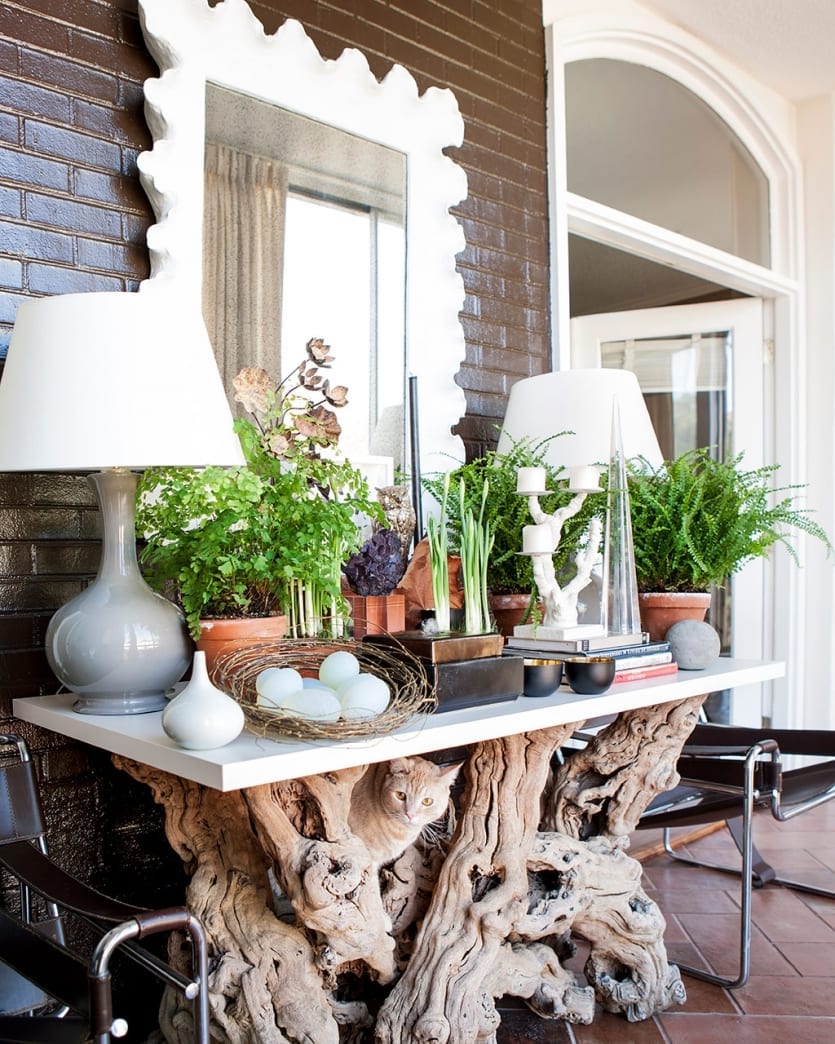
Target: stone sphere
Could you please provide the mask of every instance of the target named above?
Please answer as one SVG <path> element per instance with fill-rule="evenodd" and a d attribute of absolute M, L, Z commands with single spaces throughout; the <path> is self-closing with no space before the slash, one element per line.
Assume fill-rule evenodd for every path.
<path fill-rule="evenodd" d="M 698 670 L 706 668 L 718 658 L 720 651 L 720 639 L 716 630 L 708 622 L 693 620 L 681 620 L 670 627 L 665 636 L 670 645 L 674 660 L 682 670 Z"/>

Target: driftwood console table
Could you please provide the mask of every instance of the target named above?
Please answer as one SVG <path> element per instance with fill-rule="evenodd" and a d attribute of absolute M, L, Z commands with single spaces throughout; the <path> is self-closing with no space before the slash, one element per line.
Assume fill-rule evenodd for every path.
<path fill-rule="evenodd" d="M 651 798 L 676 783 L 675 763 L 707 693 L 773 680 L 784 672 L 781 664 L 722 659 L 706 670 L 616 686 L 597 698 L 569 693 L 434 715 L 382 738 L 319 744 L 265 740 L 247 733 L 225 748 L 206 752 L 181 751 L 163 734 L 158 713 L 125 718 L 74 714 L 72 694 L 15 700 L 14 713 L 21 719 L 112 752 L 119 766 L 148 785 L 165 809 L 167 836 L 190 872 L 189 903 L 208 928 L 214 955 L 209 985 L 214 1039 L 240 1044 L 305 1041 L 326 1044 L 362 1039 L 394 1044 L 490 1044 L 500 1021 L 493 1000 L 507 994 L 519 996 L 544 1017 L 589 1023 L 596 1003 L 638 1021 L 685 999 L 677 967 L 667 962 L 661 913 L 641 888 L 641 867 L 625 850 L 626 839 Z M 447 850 L 414 846 L 381 874 L 347 826 L 351 789 L 367 763 L 465 746 L 469 753 L 458 821 Z M 160 1027 L 170 1044 L 188 1040 L 189 1013 L 172 992 L 164 1001 Z M 584 722 L 615 716 L 588 745 L 561 764 L 552 756 Z M 572 931 L 591 943 L 582 983 L 560 963 Z M 294 917 L 280 916 L 274 881 L 293 905 Z"/>

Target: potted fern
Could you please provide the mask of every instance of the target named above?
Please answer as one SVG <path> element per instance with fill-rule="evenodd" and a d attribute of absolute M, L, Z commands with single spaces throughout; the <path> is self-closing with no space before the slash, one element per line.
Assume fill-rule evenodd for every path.
<path fill-rule="evenodd" d="M 182 605 L 192 637 L 203 644 L 229 620 L 259 620 L 284 615 L 284 627 L 292 637 L 308 637 L 323 633 L 340 634 L 347 609 L 341 594 L 341 565 L 360 545 L 359 516 L 380 517 L 361 474 L 347 461 L 321 451 L 335 448 L 341 430 L 332 408 L 347 404 L 347 388 L 331 385 L 320 373 L 333 359 L 320 339 L 312 339 L 306 347 L 306 359 L 278 384 L 264 370 L 247 368 L 235 380 L 236 396 L 250 415 L 234 422 L 247 462 L 239 468 L 163 468 L 146 471 L 138 488 L 137 526 L 145 541 L 140 556 L 150 584 Z"/>
<path fill-rule="evenodd" d="M 657 624 L 649 620 L 653 605 L 662 602 L 692 604 L 686 615 L 702 619 L 710 603 L 710 588 L 724 586 L 730 577 L 751 560 L 767 556 L 775 544 L 782 543 L 796 562 L 797 553 L 789 538 L 793 531 L 804 532 L 824 542 L 828 553 L 832 547 L 824 530 L 797 501 L 799 486 L 775 487 L 772 481 L 778 465 L 749 469 L 742 468 L 742 454 L 719 462 L 704 448 L 684 453 L 655 470 L 639 459 L 630 462 L 628 479 L 633 540 L 642 619 L 652 636 L 663 636 L 673 619 L 666 616 Z"/>
<path fill-rule="evenodd" d="M 531 522 L 527 499 L 517 493 L 517 472 L 520 467 L 546 467 L 548 493 L 539 500 L 548 513 L 569 502 L 572 496 L 566 489 L 564 470 L 546 463 L 547 444 L 557 435 L 536 442 L 523 438 L 513 443 L 510 450 L 501 454 L 492 450 L 471 462 L 462 464 L 451 472 L 447 481 L 443 474 L 423 477 L 423 485 L 440 504 L 444 498 L 445 480 L 450 490 L 457 492 L 463 479 L 464 500 L 455 495 L 448 497 L 446 515 L 450 551 L 457 554 L 460 550 L 462 523 L 468 513 L 481 518 L 492 534 L 492 547 L 487 560 L 486 583 L 490 597 L 491 612 L 501 633 L 512 634 L 514 625 L 527 619 L 536 611 L 536 590 L 530 556 L 521 556 L 523 527 Z M 555 566 L 558 571 L 572 568 L 571 559 L 582 539 L 593 513 L 602 509 L 604 497 L 589 497 L 580 512 L 566 522 L 560 544 L 555 555 Z"/>

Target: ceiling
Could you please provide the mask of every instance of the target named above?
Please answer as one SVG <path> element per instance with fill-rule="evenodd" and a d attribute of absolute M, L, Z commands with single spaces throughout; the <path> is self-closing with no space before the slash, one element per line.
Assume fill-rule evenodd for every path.
<path fill-rule="evenodd" d="M 790 100 L 797 101 L 835 90 L 835 2 L 831 0 L 640 0 L 643 5 L 702 40 L 759 80 Z"/>

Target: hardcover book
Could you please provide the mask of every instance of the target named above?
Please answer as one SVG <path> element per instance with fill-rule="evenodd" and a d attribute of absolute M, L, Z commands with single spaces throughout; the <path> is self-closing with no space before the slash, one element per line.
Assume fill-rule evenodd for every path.
<path fill-rule="evenodd" d="M 606 635 L 595 637 L 571 639 L 541 639 L 530 637 L 510 637 L 506 639 L 506 647 L 542 652 L 561 653 L 575 655 L 592 655 L 604 653 L 611 656 L 611 650 L 623 648 L 636 648 L 649 643 L 649 635 L 645 632 L 637 632 L 632 634 Z"/>
<path fill-rule="evenodd" d="M 637 667 L 622 671 L 617 671 L 614 677 L 613 683 L 622 683 L 648 680 L 655 677 L 674 674 L 678 672 L 678 665 L 673 661 L 665 663 L 652 665 L 645 667 Z"/>

